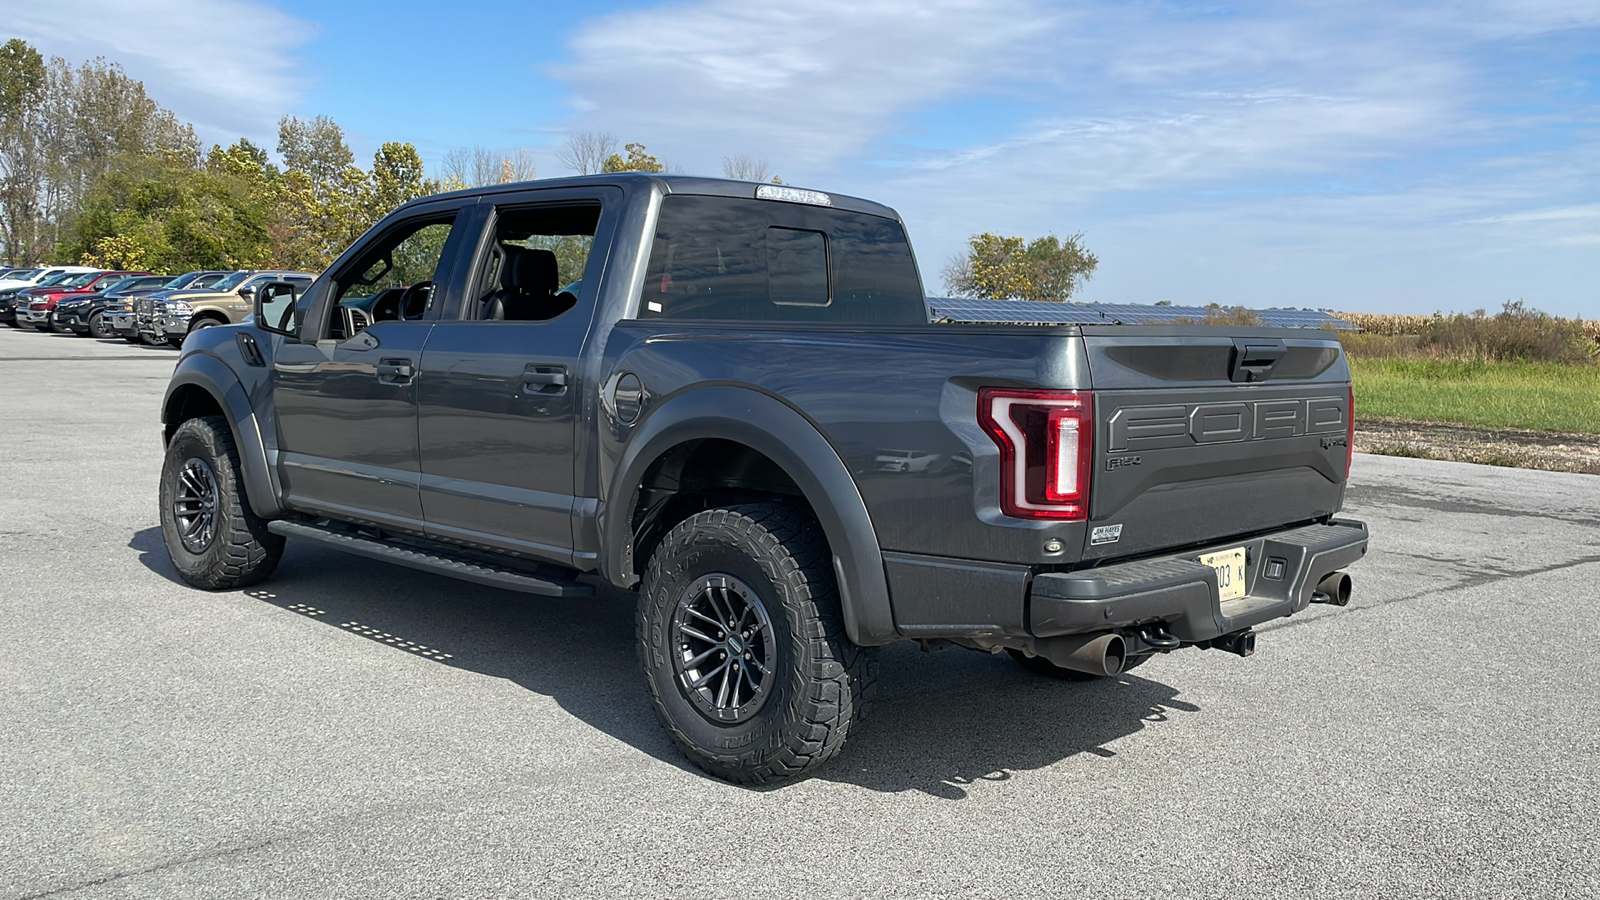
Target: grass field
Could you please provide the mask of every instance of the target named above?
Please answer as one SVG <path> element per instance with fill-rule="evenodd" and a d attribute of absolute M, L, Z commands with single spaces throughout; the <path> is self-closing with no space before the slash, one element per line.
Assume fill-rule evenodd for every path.
<path fill-rule="evenodd" d="M 1600 366 L 1576 366 L 1547 363 L 1492 363 L 1351 357 L 1358 419 L 1377 417 L 1470 425 L 1485 427 L 1595 434 L 1600 433 Z"/>

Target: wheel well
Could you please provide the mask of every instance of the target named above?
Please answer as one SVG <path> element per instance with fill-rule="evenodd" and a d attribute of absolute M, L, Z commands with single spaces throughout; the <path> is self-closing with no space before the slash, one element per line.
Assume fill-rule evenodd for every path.
<path fill-rule="evenodd" d="M 747 445 L 725 439 L 701 439 L 677 445 L 661 455 L 646 472 L 640 484 L 629 526 L 633 537 L 625 563 L 628 571 L 638 573 L 663 537 L 686 518 L 706 509 L 755 500 L 784 500 L 809 510 L 809 505 L 798 485 L 776 462 Z"/>
<path fill-rule="evenodd" d="M 190 384 L 178 388 L 167 401 L 164 412 L 164 439 L 170 441 L 171 437 L 184 422 L 194 418 L 213 415 L 225 415 L 222 406 L 210 392 L 196 385 Z"/>
<path fill-rule="evenodd" d="M 230 323 L 228 319 L 225 315 L 215 312 L 209 311 L 196 314 L 192 317 L 189 329 L 191 332 L 194 328 L 196 323 L 203 320 L 209 320 L 217 322 L 225 325 Z"/>

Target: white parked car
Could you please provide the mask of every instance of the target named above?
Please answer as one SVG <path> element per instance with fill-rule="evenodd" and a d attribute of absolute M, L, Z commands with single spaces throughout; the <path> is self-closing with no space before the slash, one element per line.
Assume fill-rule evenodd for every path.
<path fill-rule="evenodd" d="M 0 291 L 19 289 L 32 287 L 49 278 L 63 274 L 96 272 L 101 270 L 86 266 L 48 266 L 35 269 L 12 272 L 5 278 L 0 280 Z"/>

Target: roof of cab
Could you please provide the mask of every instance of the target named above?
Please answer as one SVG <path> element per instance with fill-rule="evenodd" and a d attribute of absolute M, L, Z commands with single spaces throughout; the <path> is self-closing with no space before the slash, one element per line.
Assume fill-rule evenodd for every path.
<path fill-rule="evenodd" d="M 600 186 L 617 186 L 635 189 L 652 187 L 664 194 L 679 194 L 727 197 L 756 200 L 756 192 L 764 183 L 729 179 L 659 173 L 621 172 L 534 180 L 482 186 L 419 198 L 399 207 L 457 197 L 486 196 L 519 191 Z M 898 213 L 888 206 L 856 197 L 823 191 L 831 200 L 831 208 L 874 215 L 901 221 Z M 792 185 L 780 187 L 809 191 L 816 190 Z M 762 198 L 763 202 L 793 202 Z"/>

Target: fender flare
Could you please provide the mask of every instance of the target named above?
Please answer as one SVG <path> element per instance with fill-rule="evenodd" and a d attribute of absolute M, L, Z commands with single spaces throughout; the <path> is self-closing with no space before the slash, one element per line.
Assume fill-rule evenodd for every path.
<path fill-rule="evenodd" d="M 773 460 L 798 485 L 824 531 L 831 551 L 848 637 L 859 646 L 881 645 L 897 640 L 881 550 L 866 505 L 844 461 L 820 431 L 794 409 L 765 393 L 729 385 L 712 385 L 677 395 L 651 410 L 628 443 L 603 496 L 599 522 L 602 547 L 600 562 L 602 574 L 617 587 L 629 587 L 638 579 L 626 554 L 634 538 L 630 522 L 639 486 L 650 466 L 671 448 L 693 439 L 722 439 L 741 443 Z"/>
<path fill-rule="evenodd" d="M 183 358 L 171 378 L 163 398 L 161 418 L 164 425 L 168 425 L 169 411 L 174 395 L 187 388 L 198 388 L 211 396 L 222 410 L 232 431 L 239 454 L 247 497 L 254 512 L 263 518 L 274 518 L 283 514 L 258 418 L 247 394 L 237 375 L 217 357 L 196 353 Z"/>

